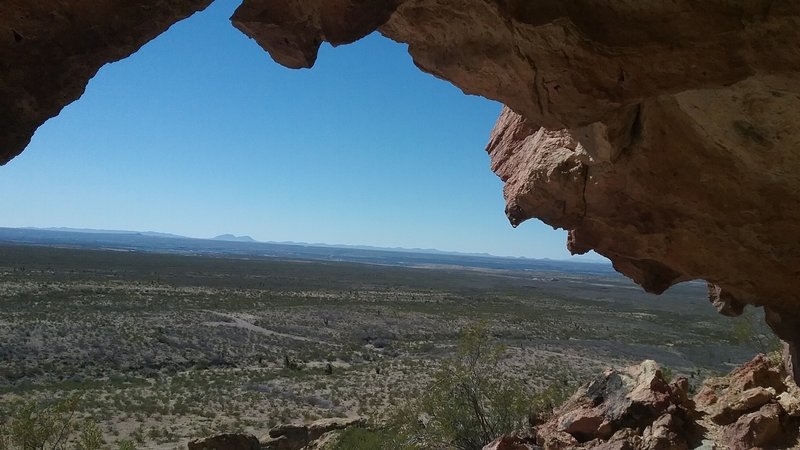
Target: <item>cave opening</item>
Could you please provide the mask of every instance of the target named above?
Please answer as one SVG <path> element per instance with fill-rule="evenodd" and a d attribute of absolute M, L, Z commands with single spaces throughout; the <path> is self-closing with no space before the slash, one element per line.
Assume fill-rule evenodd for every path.
<path fill-rule="evenodd" d="M 689 424 L 671 436 L 698 445 L 693 426 L 709 419 L 722 426 L 752 419 L 733 433 L 764 422 L 790 428 L 769 436 L 770 443 L 790 442 L 800 416 L 790 375 L 797 380 L 796 263 L 796 151 L 797 82 L 786 50 L 798 12 L 790 3 L 760 14 L 734 5 L 719 11 L 679 2 L 646 11 L 620 3 L 607 15 L 591 15 L 570 4 L 536 9 L 513 2 L 376 2 L 356 7 L 336 1 L 286 3 L 245 1 L 233 24 L 285 66 L 316 68 L 296 73 L 272 64 L 255 44 L 229 27 L 227 19 L 237 4 L 221 1 L 181 22 L 125 60 L 102 68 L 83 96 L 38 130 L 28 150 L 3 169 L 1 208 L 14 212 L 0 247 L 1 355 L 17 362 L 0 368 L 0 391 L 31 394 L 84 386 L 105 400 L 120 398 L 103 390 L 105 367 L 113 372 L 112 386 L 136 395 L 139 416 L 178 416 L 193 409 L 134 390 L 144 385 L 184 386 L 202 378 L 206 390 L 271 400 L 305 401 L 304 418 L 353 413 L 328 397 L 352 368 L 375 384 L 357 410 L 393 397 L 383 379 L 441 362 L 434 378 L 492 367 L 499 378 L 519 370 L 554 383 L 543 392 L 558 397 L 601 364 L 623 365 L 651 357 L 659 359 L 601 374 L 623 380 L 597 405 L 603 416 L 575 416 L 582 405 L 568 402 L 561 418 L 528 417 L 534 434 L 553 426 L 582 443 L 613 438 L 658 440 L 659 433 Z M 13 3 L 0 20 L 10 32 L 0 44 L 1 106 L 0 156 L 4 164 L 43 121 L 83 94 L 83 84 L 100 65 L 120 58 L 210 1 L 185 0 L 171 4 L 121 4 L 89 11 L 84 4 Z M 596 249 L 645 290 L 656 293 L 685 280 L 655 300 L 605 265 L 565 261 L 564 236 L 529 218 L 569 230 L 568 249 L 579 254 Z M 786 341 L 783 355 L 759 356 L 724 379 L 699 380 L 778 345 L 764 325 Z M 137 440 L 150 425 L 149 439 L 175 441 L 175 430 L 137 418 Z M 0 445 L 7 436 L 7 416 L 25 422 L 25 411 L 0 398 Z M 257 256 L 241 251 L 255 239 L 259 240 L 333 242 L 345 246 L 264 244 Z M 115 230 L 133 228 L 204 237 L 200 250 L 182 236 L 155 232 L 121 232 L 129 243 L 121 246 Z M 474 93 L 503 101 L 505 108 L 418 72 L 414 66 Z M 501 185 L 512 224 L 526 222 L 522 232 L 512 231 L 502 216 Z M 625 403 L 642 386 L 651 404 Z M 446 402 L 445 384 L 421 389 Z M 161 252 L 139 252 L 140 241 L 159 242 Z M 508 349 L 474 356 L 496 339 Z M 489 162 L 481 151 L 488 135 L 491 167 L 502 183 L 485 169 Z M 275 429 L 310 434 L 316 423 L 293 427 Z M 660 18 L 682 10 L 683 21 L 661 23 Z M 705 297 L 724 315 L 741 316 L 732 323 L 714 314 Z M 740 395 L 755 403 L 732 414 Z M 738 444 L 754 436 L 713 437 Z M 493 258 L 485 253 L 554 259 Z M 55 222 L 70 229 L 29 229 Z M 698 22 L 720 32 L 698 34 Z M 271 251 L 295 251 L 284 261 Z M 488 317 L 488 328 L 472 322 Z"/>
<path fill-rule="evenodd" d="M 273 62 L 254 42 L 232 27 L 228 19 L 239 2 L 220 1 L 178 23 L 126 59 L 103 66 L 81 96 L 38 130 L 26 152 L 4 167 L 2 187 L 22 194 L 3 197 L 3 209 L 18 211 L 5 226 L 23 226 L 160 231 L 195 237 L 210 237 L 228 233 L 248 235 L 258 240 L 310 242 L 445 250 L 562 259 L 571 257 L 564 247 L 565 234 L 534 220 L 513 232 L 503 216 L 502 183 L 487 169 L 489 162 L 483 148 L 501 105 L 477 96 L 467 96 L 452 85 L 417 70 L 404 47 L 375 33 L 352 45 L 334 48 L 325 43 L 315 70 L 289 70 Z M 492 236 L 479 241 L 474 236 Z"/>

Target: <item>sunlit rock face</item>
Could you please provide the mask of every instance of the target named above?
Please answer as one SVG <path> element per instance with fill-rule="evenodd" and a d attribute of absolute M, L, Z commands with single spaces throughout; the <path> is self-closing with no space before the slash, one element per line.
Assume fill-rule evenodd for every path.
<path fill-rule="evenodd" d="M 257 41 L 277 61 L 291 68 L 312 67 L 322 41 L 337 45 L 350 43 L 377 29 L 387 37 L 406 44 L 418 67 L 469 92 L 507 104 L 493 131 L 488 148 L 494 170 L 505 182 L 506 212 L 513 226 L 536 216 L 551 225 L 569 230 L 569 249 L 576 254 L 593 249 L 611 259 L 616 268 L 652 292 L 660 292 L 677 282 L 693 279 L 708 280 L 711 301 L 723 314 L 736 315 L 745 304 L 766 305 L 768 321 L 779 336 L 793 344 L 788 353 L 797 356 L 800 339 L 800 225 L 800 2 L 793 0 L 626 1 L 606 0 L 245 0 L 232 17 L 233 25 Z M 178 20 L 205 6 L 210 0 L 65 2 L 12 0 L 0 6 L 0 29 L 6 29 L 0 50 L 0 164 L 22 151 L 36 127 L 82 93 L 87 81 L 103 63 L 126 56 Z"/>
<path fill-rule="evenodd" d="M 178 21 L 207 6 L 213 0 L 107 0 L 85 1 L 29 0 L 4 0 L 0 5 L 0 165 L 4 164 L 20 153 L 27 145 L 36 129 L 48 119 L 58 114 L 62 108 L 80 97 L 89 81 L 103 64 L 125 58 Z"/>
<path fill-rule="evenodd" d="M 800 421 L 800 393 L 779 362 L 760 354 L 724 377 L 708 377 L 694 397 L 689 398 L 689 380 L 683 377 L 668 380 L 654 361 L 645 361 L 639 365 L 617 370 L 610 369 L 583 385 L 546 420 L 534 422 L 532 428 L 515 436 L 503 436 L 482 450 L 523 450 L 533 448 L 548 450 L 579 449 L 634 449 L 649 450 L 709 448 L 744 450 L 759 448 L 798 448 L 798 425 Z"/>

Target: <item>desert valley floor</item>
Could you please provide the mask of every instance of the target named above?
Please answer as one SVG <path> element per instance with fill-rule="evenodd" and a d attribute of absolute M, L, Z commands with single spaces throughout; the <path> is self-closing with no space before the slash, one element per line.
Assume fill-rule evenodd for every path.
<path fill-rule="evenodd" d="M 760 350 L 760 329 L 737 332 L 757 322 L 746 317 L 734 327 L 707 302 L 705 284 L 694 281 L 677 286 L 661 296 L 650 295 L 611 271 L 592 273 L 441 267 L 418 267 L 225 256 L 200 256 L 0 244 L 0 422 L 31 400 L 49 400 L 80 394 L 78 414 L 99 422 L 107 444 L 127 438 L 146 448 L 184 448 L 189 438 L 222 431 L 246 431 L 259 436 L 277 423 L 359 415 L 374 419 L 420 393 L 442 359 L 452 353 L 460 328 L 484 320 L 493 336 L 507 347 L 502 362 L 504 369 L 537 390 L 555 382 L 574 386 L 604 367 L 634 364 L 648 357 L 698 383 L 709 374 L 727 372 Z"/>

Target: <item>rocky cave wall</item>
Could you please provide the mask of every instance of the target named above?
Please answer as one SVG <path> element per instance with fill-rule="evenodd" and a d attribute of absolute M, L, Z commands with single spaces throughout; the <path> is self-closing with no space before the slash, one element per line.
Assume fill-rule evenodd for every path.
<path fill-rule="evenodd" d="M 464 92 L 494 99 L 506 104 L 487 146 L 493 169 L 505 183 L 506 213 L 513 226 L 533 217 L 569 231 L 568 247 L 574 254 L 594 250 L 610 259 L 617 270 L 656 294 L 675 283 L 692 279 L 708 280 L 710 299 L 722 314 L 737 315 L 745 304 L 765 306 L 769 325 L 790 345 L 787 350 L 796 361 L 800 334 L 800 164 L 800 3 L 793 0 L 677 0 L 670 2 L 642 0 L 245 0 L 232 17 L 233 25 L 258 42 L 278 62 L 293 69 L 313 66 L 320 43 L 348 44 L 376 30 L 395 41 L 406 43 L 417 67 L 460 87 Z M 0 7 L 0 28 L 7 34 L 0 42 L 0 165 L 22 152 L 36 128 L 82 94 L 87 82 L 103 64 L 126 57 L 174 23 L 207 6 L 211 0 L 116 0 L 63 2 L 9 0 Z"/>

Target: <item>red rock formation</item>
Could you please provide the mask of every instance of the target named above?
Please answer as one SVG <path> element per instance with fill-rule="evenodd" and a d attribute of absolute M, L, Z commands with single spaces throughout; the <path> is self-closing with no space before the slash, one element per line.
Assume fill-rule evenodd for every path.
<path fill-rule="evenodd" d="M 502 436 L 483 447 L 483 450 L 532 450 L 534 447 L 525 442 L 524 440 L 514 436 Z"/>
<path fill-rule="evenodd" d="M 573 448 L 638 449 L 665 449 L 694 448 L 694 444 L 699 443 L 698 429 L 695 425 L 696 413 L 694 403 L 687 395 L 688 384 L 684 378 L 669 384 L 654 361 L 646 361 L 639 365 L 622 370 L 610 370 L 583 386 L 566 402 L 554 411 L 553 416 L 543 424 L 536 427 L 530 432 L 537 444 L 546 450 Z"/>
<path fill-rule="evenodd" d="M 756 448 L 772 447 L 782 444 L 786 439 L 781 420 L 783 412 L 779 405 L 772 403 L 754 412 L 741 416 L 728 432 L 727 446 L 732 450 L 748 450 Z"/>
<path fill-rule="evenodd" d="M 694 397 L 699 410 L 706 422 L 707 439 L 715 441 L 722 446 L 733 449 L 770 448 L 796 448 L 798 444 L 797 437 L 799 423 L 797 406 L 800 402 L 800 393 L 796 385 L 789 380 L 783 366 L 777 361 L 768 359 L 762 355 L 757 355 L 754 359 L 726 376 L 705 380 L 703 389 Z M 722 425 L 715 433 L 711 432 L 715 427 L 708 422 Z"/>
<path fill-rule="evenodd" d="M 710 283 L 710 299 L 722 313 L 736 315 L 744 304 L 765 305 L 769 325 L 790 345 L 786 354 L 796 363 L 800 346 L 800 292 L 794 287 L 800 276 L 800 129 L 797 124 L 800 107 L 800 2 L 792 0 L 728 0 L 653 2 L 530 0 L 245 0 L 232 18 L 234 25 L 260 43 L 277 61 L 290 67 L 310 67 L 323 40 L 340 46 L 376 30 L 407 45 L 419 68 L 454 83 L 466 92 L 498 100 L 509 106 L 499 118 L 488 147 L 493 169 L 505 182 L 506 212 L 513 226 L 533 217 L 569 231 L 568 247 L 574 254 L 595 250 L 611 259 L 615 268 L 656 294 L 681 280 L 704 279 Z M 87 81 L 103 63 L 125 57 L 175 21 L 205 6 L 209 0 L 64 2 L 11 0 L 0 6 L 0 29 L 9 30 L 0 48 L 0 164 L 22 151 L 36 127 L 80 95 Z"/>
<path fill-rule="evenodd" d="M 798 448 L 797 436 L 800 423 L 800 391 L 788 378 L 779 361 L 758 355 L 755 359 L 724 377 L 707 379 L 694 401 L 688 398 L 688 381 L 681 377 L 669 384 L 654 362 L 650 361 L 622 370 L 610 370 L 579 388 L 569 400 L 556 409 L 548 420 L 517 436 L 505 436 L 486 446 L 484 450 L 499 448 L 524 449 L 528 443 L 544 450 L 587 449 L 624 450 L 668 450 L 696 448 L 718 448 L 747 449 L 759 447 L 776 448 Z"/>

